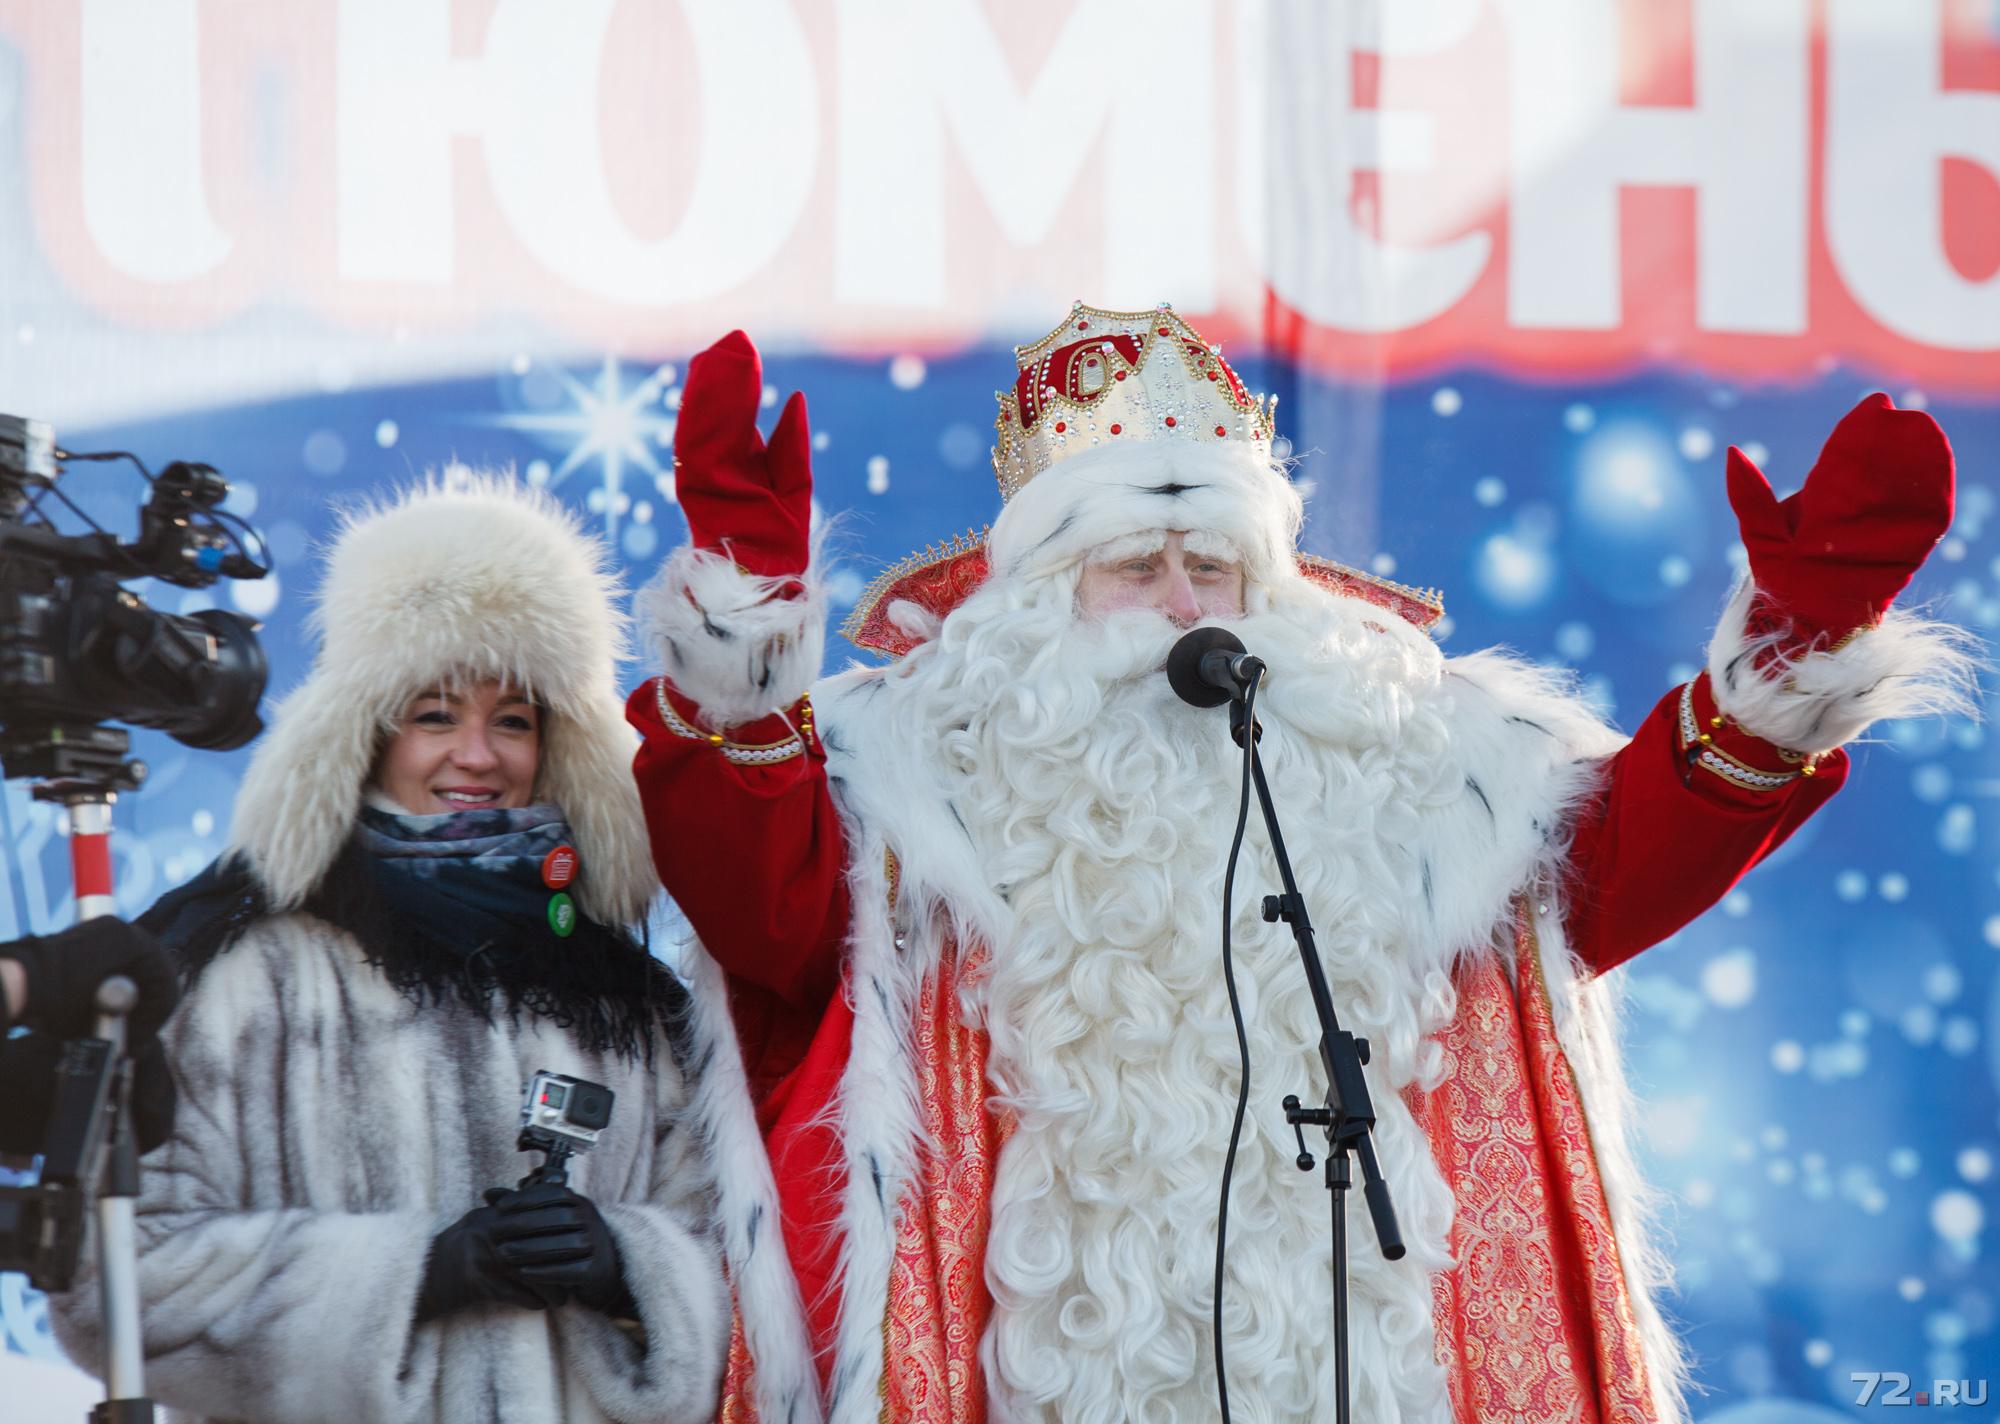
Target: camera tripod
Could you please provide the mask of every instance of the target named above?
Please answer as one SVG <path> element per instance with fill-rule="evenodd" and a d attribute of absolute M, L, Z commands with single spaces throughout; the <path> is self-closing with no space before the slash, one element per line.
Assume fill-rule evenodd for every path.
<path fill-rule="evenodd" d="M 119 975 L 98 986 L 93 1040 L 66 1049 L 100 1072 L 99 1085 L 81 1112 L 84 1121 L 55 1124 L 65 1150 L 45 1158 L 45 1179 L 53 1166 L 86 1201 L 94 1198 L 107 1398 L 90 1412 L 90 1424 L 154 1424 L 154 1403 L 145 1397 L 134 1211 L 139 1189 L 138 1154 L 130 1108 L 131 1062 L 126 1053 L 126 1020 L 138 1001 L 136 985 Z M 147 772 L 144 763 L 126 758 L 130 736 L 120 729 L 83 724 L 40 727 L 32 736 L 9 735 L 0 746 L 0 772 L 36 777 L 31 796 L 63 808 L 78 920 L 111 914 L 114 910 L 110 812 L 119 791 L 137 789 Z"/>

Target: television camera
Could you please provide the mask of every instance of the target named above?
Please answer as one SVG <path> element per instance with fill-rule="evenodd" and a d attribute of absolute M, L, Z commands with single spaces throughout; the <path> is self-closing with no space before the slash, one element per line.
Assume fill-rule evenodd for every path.
<path fill-rule="evenodd" d="M 101 724 L 119 722 L 162 730 L 192 748 L 227 750 L 244 745 L 262 729 L 257 713 L 268 669 L 252 620 L 220 609 L 180 615 L 153 609 L 122 584 L 146 577 L 187 589 L 202 589 L 222 579 L 256 579 L 270 572 L 249 546 L 262 543 L 239 517 L 221 507 L 229 489 L 219 472 L 204 464 L 175 462 L 150 480 L 150 494 L 138 511 L 138 537 L 124 542 L 90 522 L 57 486 L 65 461 L 135 459 L 120 452 L 74 455 L 56 448 L 52 428 L 39 421 L 0 414 L 0 769 L 7 778 L 101 782 L 112 790 L 135 788 L 144 775 L 143 764 L 126 761 L 130 734 Z M 51 496 L 93 525 L 87 534 L 60 534 L 43 509 Z"/>
<path fill-rule="evenodd" d="M 194 748 L 225 751 L 245 745 L 263 729 L 257 712 L 269 671 L 252 619 L 212 608 L 184 616 L 150 607 L 127 583 L 147 579 L 197 591 L 224 579 L 259 579 L 269 572 L 262 541 L 244 520 L 223 507 L 229 485 L 213 467 L 175 461 L 156 476 L 130 453 L 62 451 L 47 423 L 0 413 L 0 777 L 33 779 L 32 795 L 64 809 L 79 919 L 113 911 L 110 808 L 118 792 L 137 789 L 147 773 L 121 723 L 157 729 Z M 125 1022 L 137 999 L 134 984 L 119 976 L 99 986 L 93 1037 L 65 1044 L 36 1185 L 0 1188 L 0 1269 L 23 1269 L 42 1289 L 67 1290 L 78 1264 L 86 1218 L 94 1205 L 105 1325 L 106 1400 L 91 1415 L 102 1424 L 150 1424 L 154 1410 L 143 1389 L 133 1208 L 138 1189 L 137 1151 L 130 1119 L 131 1064 L 125 1052 Z M 135 537 L 124 541 L 104 529 L 58 487 L 67 464 L 128 459 L 148 482 Z M 51 503 L 67 508 L 89 532 L 61 533 L 49 515 Z"/>

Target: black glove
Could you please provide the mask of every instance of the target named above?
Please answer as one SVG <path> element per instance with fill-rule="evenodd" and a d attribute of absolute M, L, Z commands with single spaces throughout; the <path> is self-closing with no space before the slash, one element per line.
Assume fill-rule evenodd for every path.
<path fill-rule="evenodd" d="M 416 1307 L 416 1320 L 420 1323 L 439 1318 L 478 1303 L 500 1303 L 531 1310 L 546 1309 L 545 1298 L 515 1278 L 501 1256 L 495 1232 L 502 1215 L 490 1205 L 473 1209 L 457 1222 L 441 1231 L 432 1242 Z"/>
<path fill-rule="evenodd" d="M 13 958 L 24 968 L 27 984 L 26 1006 L 17 1021 L 64 1039 L 90 1036 L 97 1016 L 95 993 L 103 980 L 122 973 L 138 986 L 138 1001 L 127 1022 L 128 1051 L 136 1054 L 152 1041 L 180 996 L 174 967 L 152 934 L 111 916 L 100 915 L 47 938 L 32 937 L 0 945 L 0 958 Z"/>
<path fill-rule="evenodd" d="M 57 1067 L 63 1051 L 63 1041 L 45 1033 L 31 1033 L 0 1041 L 0 1079 L 7 1087 L 0 1099 L 0 1152 L 26 1156 L 43 1151 L 57 1080 Z M 161 1045 L 155 1038 L 134 1059 L 131 1103 L 136 1144 L 141 1155 L 161 1145 L 171 1136 L 177 1103 L 176 1088 Z"/>
<path fill-rule="evenodd" d="M 539 1184 L 513 1191 L 489 1191 L 486 1198 L 501 1219 L 495 1232 L 500 1254 L 514 1278 L 536 1292 L 550 1307 L 573 1301 L 609 1316 L 634 1317 L 638 1311 L 624 1278 L 620 1257 L 612 1233 L 594 1203 L 562 1184 Z"/>
<path fill-rule="evenodd" d="M 29 1034 L 9 1039 L 0 1037 L 0 1079 L 7 1087 L 0 1095 L 0 1153 L 29 1157 L 42 1150 L 56 1082 L 56 1067 L 62 1044 L 46 1035 Z"/>

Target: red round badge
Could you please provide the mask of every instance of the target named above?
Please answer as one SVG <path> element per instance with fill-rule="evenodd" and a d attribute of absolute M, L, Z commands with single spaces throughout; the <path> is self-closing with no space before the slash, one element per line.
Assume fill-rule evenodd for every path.
<path fill-rule="evenodd" d="M 568 886 L 576 877 L 578 866 L 577 852 L 570 845 L 559 845 L 547 855 L 541 865 L 542 880 L 549 889 L 560 890 Z"/>

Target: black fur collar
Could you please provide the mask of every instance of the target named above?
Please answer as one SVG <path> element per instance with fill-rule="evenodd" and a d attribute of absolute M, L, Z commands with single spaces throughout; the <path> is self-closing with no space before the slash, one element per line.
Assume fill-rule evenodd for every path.
<path fill-rule="evenodd" d="M 677 1039 L 687 1019 L 688 994 L 677 978 L 629 934 L 580 917 L 571 936 L 559 939 L 542 923 L 524 923 L 513 941 L 472 946 L 440 942 L 389 908 L 377 885 L 372 858 L 351 839 L 305 904 L 303 911 L 354 937 L 368 962 L 411 1001 L 423 1006 L 458 1005 L 491 1022 L 497 1008 L 518 1022 L 523 1015 L 560 1026 L 585 1050 L 651 1062 L 656 1031 Z M 138 921 L 163 941 L 191 986 L 211 963 L 272 911 L 263 891 L 242 861 L 227 856 L 157 902 Z"/>

